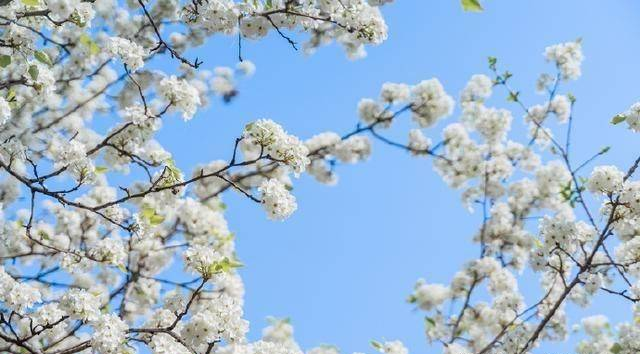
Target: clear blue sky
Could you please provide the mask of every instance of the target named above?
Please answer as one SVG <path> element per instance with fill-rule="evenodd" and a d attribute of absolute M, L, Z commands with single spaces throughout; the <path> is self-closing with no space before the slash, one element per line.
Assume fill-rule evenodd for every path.
<path fill-rule="evenodd" d="M 524 102 L 541 103 L 542 98 L 533 94 L 535 79 L 541 70 L 551 70 L 541 55 L 546 45 L 583 37 L 586 60 L 583 66 L 583 78 L 567 86 L 578 98 L 575 117 L 575 157 L 586 158 L 606 144 L 614 146 L 608 156 L 600 161 L 628 165 L 640 146 L 637 136 L 608 124 L 610 117 L 639 99 L 640 65 L 640 3 L 636 1 L 556 0 L 517 1 L 513 0 L 486 0 L 484 14 L 463 13 L 457 0 L 399 0 L 383 9 L 389 26 L 389 41 L 369 50 L 368 58 L 351 63 L 337 46 L 328 46 L 309 58 L 293 50 L 277 35 L 259 43 L 245 42 L 244 57 L 257 63 L 256 77 L 242 83 L 240 97 L 228 107 L 218 102 L 186 124 L 176 118 L 167 123 L 159 136 L 162 143 L 173 152 L 180 167 L 189 171 L 196 163 L 229 157 L 233 139 L 247 122 L 264 116 L 280 122 L 290 132 L 304 138 L 325 130 L 345 132 L 353 128 L 357 120 L 356 105 L 360 97 L 377 96 L 381 84 L 387 81 L 414 83 L 437 76 L 455 97 L 472 74 L 486 71 L 486 56 L 494 55 L 515 74 L 513 85 L 523 91 Z M 322 343 L 334 343 L 346 353 L 369 350 L 369 339 L 402 339 L 413 353 L 440 353 L 440 346 L 428 346 L 423 333 L 423 315 L 404 302 L 417 278 L 446 283 L 465 261 L 477 256 L 477 246 L 470 242 L 482 216 L 468 213 L 459 203 L 459 192 L 448 189 L 433 170 L 429 160 L 416 159 L 385 145 L 375 144 L 373 157 L 364 164 L 339 168 L 340 182 L 336 187 L 324 187 L 306 176 L 296 181 L 294 192 L 299 202 L 299 211 L 285 223 L 268 221 L 260 207 L 234 194 L 226 195 L 230 225 L 237 235 L 239 256 L 246 265 L 242 272 L 246 285 L 246 316 L 251 322 L 252 338 L 258 337 L 268 315 L 292 317 L 298 340 L 305 349 Z M 197 52 L 206 68 L 235 64 L 237 49 L 234 37 L 217 37 Z M 596 303 L 615 309 L 614 318 L 625 319 L 629 308 L 616 299 L 600 298 Z M 409 126 L 399 123 L 390 134 L 404 140 Z M 550 347 L 556 352 L 570 353 L 574 343 Z M 494 103 L 509 106 L 500 90 Z M 521 113 L 516 113 L 514 126 L 522 127 Z M 428 131 L 435 141 L 440 134 L 438 128 Z"/>

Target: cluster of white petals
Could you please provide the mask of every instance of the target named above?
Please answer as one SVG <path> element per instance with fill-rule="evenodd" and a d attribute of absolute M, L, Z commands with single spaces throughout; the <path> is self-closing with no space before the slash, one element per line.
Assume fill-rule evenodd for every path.
<path fill-rule="evenodd" d="M 310 162 L 308 156 L 309 152 L 307 148 L 296 136 L 290 135 L 279 125 L 270 119 L 261 119 L 247 125 L 244 132 L 245 144 L 247 155 L 251 155 L 251 152 L 258 152 L 255 158 L 259 158 L 267 153 L 270 157 L 282 162 L 291 167 L 296 174 L 303 173 Z"/>
<path fill-rule="evenodd" d="M 581 39 L 573 42 L 566 42 L 547 47 L 544 53 L 547 60 L 555 63 L 559 69 L 564 79 L 569 80 L 577 80 L 581 75 L 581 65 L 584 58 L 582 51 L 582 46 Z"/>
<path fill-rule="evenodd" d="M 125 38 L 115 37 L 107 38 L 105 45 L 105 49 L 110 55 L 118 57 L 131 71 L 135 71 L 143 67 L 145 58 L 147 54 L 145 50 L 140 45 Z"/>
<path fill-rule="evenodd" d="M 258 189 L 261 192 L 263 205 L 269 218 L 275 220 L 282 220 L 287 219 L 297 208 L 296 198 L 289 192 L 283 183 L 276 179 L 270 179 L 263 182 Z"/>

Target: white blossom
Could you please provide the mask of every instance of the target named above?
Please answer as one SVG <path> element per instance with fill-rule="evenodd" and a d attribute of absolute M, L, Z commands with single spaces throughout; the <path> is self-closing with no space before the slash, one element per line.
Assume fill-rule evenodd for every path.
<path fill-rule="evenodd" d="M 305 145 L 296 137 L 288 134 L 283 130 L 281 126 L 269 119 L 261 119 L 247 125 L 243 134 L 248 144 L 253 146 L 274 158 L 283 162 L 292 167 L 295 173 L 299 174 L 305 171 L 306 167 L 310 162 L 308 157 L 309 151 Z"/>
<path fill-rule="evenodd" d="M 384 103 L 393 104 L 402 103 L 407 101 L 410 97 L 410 88 L 408 85 L 400 83 L 392 83 L 388 82 L 383 84 L 381 90 L 380 94 L 380 98 Z"/>
<path fill-rule="evenodd" d="M 159 92 L 164 98 L 183 112 L 182 116 L 185 121 L 190 120 L 195 114 L 197 109 L 201 104 L 200 97 L 198 91 L 184 79 L 180 79 L 173 75 L 161 80 L 158 88 Z"/>
<path fill-rule="evenodd" d="M 371 155 L 371 141 L 366 137 L 357 135 L 348 138 L 335 145 L 333 152 L 337 159 L 345 163 L 354 163 L 365 160 Z"/>
<path fill-rule="evenodd" d="M 413 294 L 410 297 L 410 302 L 415 302 L 422 310 L 430 310 L 442 304 L 450 295 L 450 289 L 442 284 L 428 284 L 423 279 L 419 279 L 415 285 Z"/>
<path fill-rule="evenodd" d="M 151 347 L 154 354 L 186 354 L 191 353 L 190 351 L 168 334 L 164 333 L 158 333 L 152 337 L 151 343 Z"/>
<path fill-rule="evenodd" d="M 110 37 L 106 43 L 106 50 L 111 56 L 116 56 L 132 71 L 136 71 L 144 66 L 144 60 L 147 55 L 145 49 L 136 43 L 125 38 L 115 37 Z"/>
<path fill-rule="evenodd" d="M 481 74 L 477 74 L 472 76 L 462 92 L 460 98 L 463 103 L 467 102 L 476 101 L 482 101 L 490 97 L 492 93 L 493 82 L 488 76 Z"/>
<path fill-rule="evenodd" d="M 283 220 L 288 218 L 297 208 L 296 198 L 288 191 L 282 182 L 275 179 L 270 179 L 263 182 L 258 189 L 261 193 L 263 206 L 269 218 L 273 220 Z"/>
<path fill-rule="evenodd" d="M 411 89 L 411 107 L 413 114 L 413 119 L 420 127 L 424 128 L 432 126 L 438 120 L 450 115 L 452 112 L 454 103 L 453 98 L 446 93 L 441 83 L 436 79 L 429 79 L 421 82 Z"/>
<path fill-rule="evenodd" d="M 60 299 L 60 307 L 71 315 L 76 317 L 85 321 L 92 321 L 98 318 L 100 311 L 100 302 L 99 298 L 84 290 L 80 289 L 69 289 Z"/>
<path fill-rule="evenodd" d="M 417 154 L 422 153 L 426 153 L 427 150 L 432 144 L 431 140 L 425 136 L 421 130 L 417 129 L 411 129 L 409 133 L 409 143 L 408 145 L 412 153 Z"/>
<path fill-rule="evenodd" d="M 581 64 L 584 59 L 582 51 L 582 45 L 580 40 L 572 42 L 567 42 L 547 47 L 544 54 L 547 60 L 555 62 L 562 75 L 565 80 L 575 80 L 581 76 Z"/>
<path fill-rule="evenodd" d="M 0 126 L 1 126 L 7 123 L 11 118 L 11 108 L 9 104 L 4 98 L 0 97 Z"/>
<path fill-rule="evenodd" d="M 129 353 L 130 351 L 123 345 L 128 328 L 127 324 L 114 314 L 100 315 L 97 320 L 92 324 L 95 331 L 91 338 L 91 343 L 92 347 L 96 352 L 104 354 L 114 354 Z"/>
<path fill-rule="evenodd" d="M 593 171 L 588 181 L 587 186 L 592 193 L 605 193 L 603 194 L 613 193 L 621 190 L 623 182 L 624 173 L 614 166 L 597 166 Z"/>

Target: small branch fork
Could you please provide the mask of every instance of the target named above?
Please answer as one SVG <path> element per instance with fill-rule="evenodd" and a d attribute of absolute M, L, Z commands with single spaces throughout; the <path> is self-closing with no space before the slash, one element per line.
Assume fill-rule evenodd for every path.
<path fill-rule="evenodd" d="M 159 29 L 154 20 L 148 11 L 145 4 L 144 4 L 143 0 L 138 0 L 138 3 L 143 10 L 145 15 L 153 29 L 157 37 L 158 42 L 156 47 L 152 48 L 151 52 L 157 51 L 165 47 L 170 53 L 172 58 L 177 58 L 181 62 L 197 70 L 203 62 L 198 60 L 198 57 L 192 62 L 186 59 L 179 53 L 169 44 L 164 40 L 161 34 Z"/>

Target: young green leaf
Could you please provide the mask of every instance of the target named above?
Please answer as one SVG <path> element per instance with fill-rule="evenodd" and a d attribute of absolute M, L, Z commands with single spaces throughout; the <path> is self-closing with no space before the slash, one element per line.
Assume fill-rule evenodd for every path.
<path fill-rule="evenodd" d="M 92 40 L 87 34 L 83 33 L 79 38 L 80 43 L 87 47 L 89 49 L 89 53 L 92 55 L 96 55 L 100 52 L 100 48 L 95 41 Z"/>
<path fill-rule="evenodd" d="M 623 114 L 618 114 L 612 118 L 611 123 L 611 124 L 616 125 L 625 121 L 628 118 Z"/>
<path fill-rule="evenodd" d="M 35 51 L 34 56 L 36 59 L 42 63 L 49 65 L 49 66 L 53 65 L 53 64 L 48 54 L 42 51 Z"/>
<path fill-rule="evenodd" d="M 165 217 L 161 215 L 157 214 L 153 214 L 149 219 L 149 221 L 152 226 L 156 226 L 161 224 L 165 219 Z"/>
<path fill-rule="evenodd" d="M 461 0 L 461 4 L 464 10 L 467 11 L 475 12 L 479 12 L 483 11 L 483 9 L 479 1 L 480 0 Z"/>
<path fill-rule="evenodd" d="M 497 62 L 497 58 L 493 56 L 489 56 L 488 59 L 489 67 L 491 70 L 495 70 L 496 68 Z"/>
<path fill-rule="evenodd" d="M 28 69 L 28 72 L 30 76 L 33 80 L 37 80 L 39 74 L 39 70 L 37 66 L 35 65 L 30 65 Z"/>
<path fill-rule="evenodd" d="M 16 94 L 15 90 L 11 89 L 9 89 L 6 96 L 6 101 L 11 102 L 15 100 Z"/>
<path fill-rule="evenodd" d="M 619 343 L 615 343 L 610 349 L 610 352 L 614 354 L 617 354 L 621 352 L 622 350 L 622 348 L 620 344 Z"/>
<path fill-rule="evenodd" d="M 0 67 L 6 67 L 11 64 L 11 56 L 7 55 L 0 55 Z"/>

